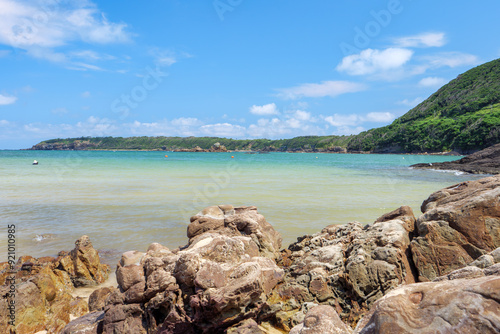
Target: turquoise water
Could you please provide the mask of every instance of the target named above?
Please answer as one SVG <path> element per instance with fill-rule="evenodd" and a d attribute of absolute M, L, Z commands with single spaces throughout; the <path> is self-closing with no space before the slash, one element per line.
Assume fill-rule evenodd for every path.
<path fill-rule="evenodd" d="M 418 215 L 420 205 L 432 192 L 459 182 L 480 177 L 456 173 L 409 169 L 410 164 L 453 160 L 458 157 L 403 155 L 362 155 L 273 153 L 269 154 L 220 153 L 203 153 L 80 151 L 0 151 L 0 214 L 4 228 L 0 238 L 0 261 L 6 261 L 7 224 L 17 225 L 17 254 L 38 256 L 55 255 L 61 250 L 72 250 L 74 241 L 84 234 L 89 235 L 94 244 L 113 264 L 121 252 L 134 249 L 145 251 L 150 243 L 157 242 L 171 248 L 187 244 L 186 229 L 190 217 L 207 206 L 221 204 L 254 205 L 282 235 L 286 246 L 300 235 L 317 232 L 327 225 L 359 221 L 363 223 L 373 222 L 377 217 L 402 205 L 410 205 Z M 34 158 L 39 161 L 38 167 L 31 164 Z M 51 235 L 47 239 L 40 235 Z"/>

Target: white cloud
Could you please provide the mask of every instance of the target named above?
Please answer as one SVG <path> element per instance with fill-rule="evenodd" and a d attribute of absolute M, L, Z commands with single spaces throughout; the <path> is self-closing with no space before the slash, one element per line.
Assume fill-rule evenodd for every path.
<path fill-rule="evenodd" d="M 63 53 L 55 51 L 55 48 L 64 46 L 68 50 L 74 42 L 82 42 L 93 44 L 125 43 L 130 41 L 132 36 L 127 30 L 127 25 L 123 23 L 114 23 L 109 21 L 103 12 L 98 9 L 96 4 L 89 0 L 70 1 L 24 0 L 0 0 L 0 43 L 24 50 L 30 56 L 67 65 L 69 69 L 86 70 L 101 70 L 99 67 L 82 63 L 72 64 L 72 58 L 79 58 L 94 61 L 104 59 L 108 60 L 115 57 L 107 55 L 100 55 L 93 51 L 88 50 Z"/>
<path fill-rule="evenodd" d="M 121 43 L 130 41 L 131 35 L 126 31 L 127 25 L 123 23 L 117 23 L 109 22 L 104 13 L 98 10 L 97 6 L 90 1 L 80 1 L 62 2 L 51 4 L 44 0 L 34 1 L 20 0 L 16 1 L 8 0 L 0 0 L 0 38 L 1 43 L 25 49 L 35 46 L 50 48 L 65 45 L 75 41 L 83 41 L 89 43 L 107 44 L 112 43 Z"/>
<path fill-rule="evenodd" d="M 329 116 L 323 118 L 330 125 L 336 127 L 342 128 L 351 127 L 355 127 L 367 122 L 378 123 L 388 123 L 392 122 L 395 118 L 395 114 L 388 112 L 371 112 L 365 115 L 351 114 L 344 115 L 342 114 L 336 114 Z"/>
<path fill-rule="evenodd" d="M 445 78 L 435 77 L 427 77 L 422 79 L 421 79 L 418 84 L 419 86 L 426 87 L 440 87 L 447 83 L 447 80 L 443 79 Z"/>
<path fill-rule="evenodd" d="M 0 105 L 7 105 L 15 103 L 17 101 L 17 97 L 4 95 L 0 94 Z"/>
<path fill-rule="evenodd" d="M 9 126 L 11 123 L 9 121 L 5 120 L 0 120 L 0 126 Z"/>
<path fill-rule="evenodd" d="M 267 115 L 278 115 L 279 111 L 275 103 L 270 103 L 272 104 L 268 104 L 261 106 L 254 105 L 250 108 L 249 112 L 255 115 L 262 115 L 260 116 Z"/>
<path fill-rule="evenodd" d="M 359 124 L 361 121 L 361 117 L 357 115 L 353 114 L 348 115 L 334 114 L 335 115 L 324 117 L 325 121 L 331 125 L 336 127 L 347 126 L 353 126 Z"/>
<path fill-rule="evenodd" d="M 395 115 L 389 112 L 370 112 L 365 116 L 363 120 L 366 122 L 386 123 L 390 123 L 391 122 L 395 119 Z"/>
<path fill-rule="evenodd" d="M 88 91 L 84 91 L 86 92 L 81 93 L 81 97 L 84 98 L 89 98 L 91 97 L 91 93 Z"/>
<path fill-rule="evenodd" d="M 411 47 L 440 47 L 446 44 L 445 34 L 441 32 L 439 33 L 425 33 L 417 35 L 401 37 L 395 39 L 395 44 L 399 47 L 404 47 L 402 48 Z"/>
<path fill-rule="evenodd" d="M 201 133 L 205 135 L 221 137 L 242 137 L 246 133 L 246 129 L 241 126 L 228 123 L 219 123 L 215 124 L 210 124 L 201 126 L 200 129 Z"/>
<path fill-rule="evenodd" d="M 432 67 L 437 68 L 446 66 L 452 68 L 462 66 L 467 66 L 478 65 L 480 61 L 477 56 L 469 54 L 458 52 L 447 52 L 441 53 L 435 55 L 423 57 L 424 60 Z"/>
<path fill-rule="evenodd" d="M 309 97 L 316 98 L 329 96 L 330 97 L 334 97 L 342 94 L 358 92 L 366 89 L 366 86 L 362 84 L 346 81 L 324 81 L 318 84 L 316 83 L 308 83 L 298 86 L 289 88 L 279 89 L 279 93 L 278 96 L 285 99 L 295 99 L 305 97 Z"/>
<path fill-rule="evenodd" d="M 416 98 L 412 100 L 405 99 L 401 101 L 398 101 L 397 104 L 406 106 L 414 108 L 412 107 L 414 107 L 423 101 L 423 98 L 419 97 Z"/>
<path fill-rule="evenodd" d="M 407 63 L 413 57 L 413 51 L 402 48 L 387 48 L 389 49 L 382 50 L 368 49 L 361 51 L 361 53 L 344 57 L 341 62 L 337 67 L 337 70 L 341 72 L 345 72 L 350 75 L 366 75 L 398 69 Z"/>

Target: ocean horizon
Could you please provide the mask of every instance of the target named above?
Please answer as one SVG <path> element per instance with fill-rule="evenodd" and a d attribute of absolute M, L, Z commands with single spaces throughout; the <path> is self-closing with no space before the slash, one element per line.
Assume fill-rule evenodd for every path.
<path fill-rule="evenodd" d="M 157 242 L 172 249 L 187 244 L 186 229 L 190 218 L 207 206 L 225 204 L 237 206 L 255 206 L 282 236 L 284 249 L 299 236 L 317 232 L 329 225 L 358 221 L 364 224 L 371 223 L 383 214 L 405 205 L 411 206 L 417 217 L 420 213 L 420 204 L 434 191 L 461 182 L 481 178 L 485 175 L 469 175 L 458 172 L 410 169 L 411 164 L 457 160 L 458 156 L 408 155 L 292 153 L 248 154 L 241 152 L 219 153 L 190 153 L 146 151 L 43 151 L 2 150 L 0 154 L 0 188 L 2 192 L 0 211 L 4 226 L 16 224 L 16 256 L 56 256 L 59 251 L 73 249 L 75 241 L 82 235 L 88 235 L 105 261 L 114 266 L 122 252 L 130 250 L 145 251 L 150 243 Z M 2 247 L 6 247 L 7 234 L 0 235 Z M 0 254 L 0 261 L 6 261 L 6 249 Z M 31 165 L 36 158 L 40 165 Z"/>

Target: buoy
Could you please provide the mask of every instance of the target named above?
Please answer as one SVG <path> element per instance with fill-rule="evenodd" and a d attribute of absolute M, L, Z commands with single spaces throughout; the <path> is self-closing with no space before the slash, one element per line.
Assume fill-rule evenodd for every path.
<path fill-rule="evenodd" d="M 231 156 L 231 158 L 234 158 L 234 156 Z"/>
<path fill-rule="evenodd" d="M 168 155 L 165 155 L 166 158 L 168 158 Z"/>

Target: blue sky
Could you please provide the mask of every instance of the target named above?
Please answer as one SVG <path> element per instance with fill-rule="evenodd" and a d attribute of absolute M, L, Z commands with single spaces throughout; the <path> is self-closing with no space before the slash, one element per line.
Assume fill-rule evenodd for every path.
<path fill-rule="evenodd" d="M 491 0 L 473 3 L 464 1 L 387 0 L 383 1 L 279 0 L 201 0 L 179 1 L 172 0 L 126 1 L 0 0 L 0 149 L 26 148 L 44 139 L 83 136 L 218 136 L 236 138 L 287 138 L 303 135 L 346 135 L 385 125 L 409 110 L 459 74 L 477 65 L 500 57 L 499 20 L 500 2 Z"/>

